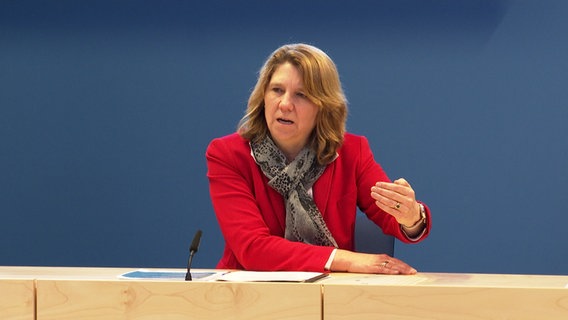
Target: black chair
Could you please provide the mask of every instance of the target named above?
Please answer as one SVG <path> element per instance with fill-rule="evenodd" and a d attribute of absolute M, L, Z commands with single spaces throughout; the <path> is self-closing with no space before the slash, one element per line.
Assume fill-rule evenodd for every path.
<path fill-rule="evenodd" d="M 365 216 L 365 214 L 358 212 L 357 214 L 355 228 L 355 251 L 369 253 L 383 253 L 394 257 L 394 237 L 389 235 L 385 235 L 380 228 Z"/>

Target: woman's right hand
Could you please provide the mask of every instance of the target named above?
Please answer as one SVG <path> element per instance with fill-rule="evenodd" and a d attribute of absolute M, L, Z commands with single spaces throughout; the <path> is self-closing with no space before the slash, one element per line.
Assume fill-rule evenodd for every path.
<path fill-rule="evenodd" d="M 338 249 L 332 262 L 331 267 L 331 271 L 340 272 L 366 273 L 373 274 L 396 274 L 409 275 L 416 274 L 417 270 L 400 260 L 385 254 L 377 254 L 361 253 Z"/>

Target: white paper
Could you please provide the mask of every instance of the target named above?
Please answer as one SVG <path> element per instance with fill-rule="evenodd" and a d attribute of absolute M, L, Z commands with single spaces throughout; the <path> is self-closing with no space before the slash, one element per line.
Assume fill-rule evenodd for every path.
<path fill-rule="evenodd" d="M 272 272 L 266 271 L 234 271 L 223 274 L 216 279 L 222 281 L 245 282 L 311 282 L 327 276 L 326 274 L 317 272 L 303 272 L 281 271 Z"/>

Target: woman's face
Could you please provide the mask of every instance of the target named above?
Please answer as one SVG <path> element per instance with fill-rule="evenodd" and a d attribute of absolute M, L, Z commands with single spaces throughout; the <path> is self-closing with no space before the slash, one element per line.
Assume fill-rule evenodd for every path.
<path fill-rule="evenodd" d="M 264 98 L 265 108 L 265 117 L 269 131 L 275 143 L 284 153 L 290 162 L 307 143 L 316 123 L 316 118 L 318 111 L 318 107 L 308 99 L 304 93 L 303 82 L 302 76 L 296 67 L 289 63 L 285 63 L 277 67 L 267 87 Z"/>

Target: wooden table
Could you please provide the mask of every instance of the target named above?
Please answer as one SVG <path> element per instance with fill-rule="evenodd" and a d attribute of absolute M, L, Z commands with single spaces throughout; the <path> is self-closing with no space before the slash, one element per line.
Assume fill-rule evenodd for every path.
<path fill-rule="evenodd" d="M 368 319 L 458 319 L 462 320 L 473 319 L 568 319 L 568 276 L 481 274 L 420 273 L 413 276 L 395 276 L 340 274 L 333 274 L 331 278 L 322 282 L 324 289 L 324 320 Z"/>
<path fill-rule="evenodd" d="M 120 268 L 60 268 L 38 267 L 0 267 L 0 277 L 13 279 L 9 281 L 25 281 L 17 279 L 35 279 L 36 305 L 36 320 L 91 319 L 253 319 L 321 319 L 322 310 L 321 285 L 316 283 L 275 283 L 178 281 L 166 280 L 121 280 L 117 276 L 136 269 Z"/>
<path fill-rule="evenodd" d="M 119 275 L 136 270 L 131 268 L 6 267 L 0 267 L 0 319 L 37 319 L 41 320 L 60 319 L 299 319 L 335 320 L 342 319 L 466 319 L 568 319 L 568 276 L 436 273 L 422 273 L 412 276 L 395 276 L 333 273 L 327 278 L 315 283 L 279 283 L 180 281 L 118 279 Z"/>
<path fill-rule="evenodd" d="M 0 319 L 27 320 L 33 320 L 35 315 L 35 295 L 34 280 L 32 279 L 4 279 L 0 277 Z"/>

